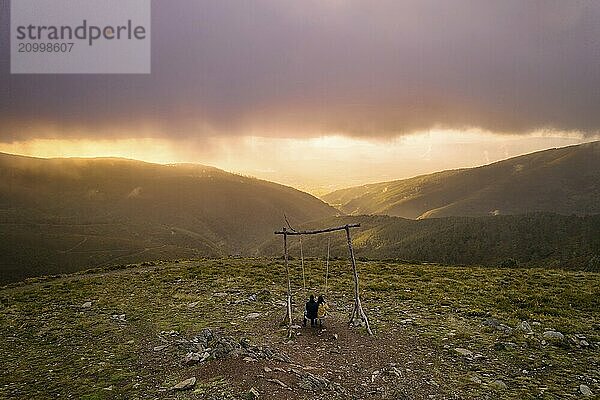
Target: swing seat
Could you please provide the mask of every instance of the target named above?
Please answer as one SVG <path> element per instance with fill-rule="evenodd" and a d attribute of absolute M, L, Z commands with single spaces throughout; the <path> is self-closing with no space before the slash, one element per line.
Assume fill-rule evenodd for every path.
<path fill-rule="evenodd" d="M 316 324 L 321 327 L 322 327 L 323 323 L 328 317 L 328 313 L 326 312 L 325 314 L 320 317 L 315 318 Z M 306 321 L 309 321 L 309 318 L 307 318 L 307 314 L 306 309 L 303 313 L 303 324 L 306 325 Z"/>
<path fill-rule="evenodd" d="M 323 316 L 317 318 L 317 322 L 320 327 L 324 326 L 323 325 L 323 322 L 327 319 L 328 315 L 326 312 Z"/>

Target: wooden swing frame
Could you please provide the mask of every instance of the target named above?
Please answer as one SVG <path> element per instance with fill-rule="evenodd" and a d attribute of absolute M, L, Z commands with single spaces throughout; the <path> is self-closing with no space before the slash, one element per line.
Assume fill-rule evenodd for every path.
<path fill-rule="evenodd" d="M 293 236 L 314 235 L 345 230 L 349 253 L 349 258 L 352 266 L 354 281 L 354 307 L 348 323 L 350 325 L 354 322 L 355 318 L 360 318 L 364 323 L 367 331 L 369 335 L 373 335 L 367 316 L 363 309 L 359 292 L 359 280 L 351 237 L 350 229 L 360 227 L 360 224 L 347 224 L 343 226 L 328 228 L 317 230 L 296 231 L 290 228 L 290 231 L 284 227 L 281 231 L 274 232 L 275 235 L 282 235 L 284 244 L 284 257 L 287 279 L 287 309 L 285 318 L 288 324 L 288 333 L 290 336 L 293 322 L 292 300 L 288 248 L 288 236 Z"/>

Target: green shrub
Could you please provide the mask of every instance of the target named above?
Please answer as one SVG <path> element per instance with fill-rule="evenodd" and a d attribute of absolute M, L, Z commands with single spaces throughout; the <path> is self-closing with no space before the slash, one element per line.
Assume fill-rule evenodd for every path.
<path fill-rule="evenodd" d="M 518 263 L 515 259 L 511 258 L 509 258 L 504 260 L 500 263 L 500 267 L 503 268 L 513 268 L 517 266 L 518 264 Z"/>
<path fill-rule="evenodd" d="M 600 272 L 600 256 L 598 255 L 594 255 L 596 256 L 591 257 L 588 263 L 588 271 L 596 272 Z"/>

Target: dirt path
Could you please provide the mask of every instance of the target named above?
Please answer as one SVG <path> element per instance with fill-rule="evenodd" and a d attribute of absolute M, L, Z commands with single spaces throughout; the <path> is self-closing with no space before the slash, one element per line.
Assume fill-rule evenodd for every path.
<path fill-rule="evenodd" d="M 59 250 L 58 252 L 62 254 L 66 254 L 71 252 L 77 248 L 81 246 L 87 242 L 89 238 L 90 237 L 86 236 L 82 239 L 82 241 L 77 243 L 77 244 L 70 248 L 66 250 Z"/>

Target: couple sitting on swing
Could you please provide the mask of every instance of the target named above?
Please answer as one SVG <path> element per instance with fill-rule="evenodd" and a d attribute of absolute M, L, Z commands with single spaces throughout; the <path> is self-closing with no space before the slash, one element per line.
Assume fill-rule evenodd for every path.
<path fill-rule="evenodd" d="M 315 327 L 318 319 L 319 326 L 322 326 L 322 321 L 327 314 L 328 306 L 323 296 L 321 295 L 319 296 L 317 301 L 315 301 L 314 295 L 311 294 L 305 308 L 304 315 L 303 325 L 306 326 L 307 320 L 311 320 L 311 327 Z"/>

